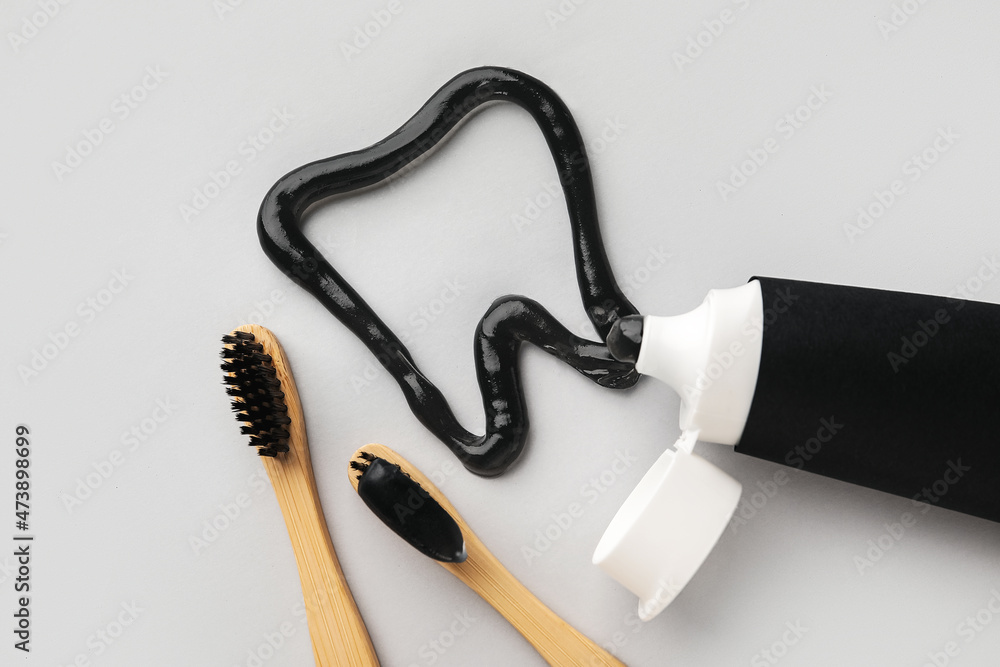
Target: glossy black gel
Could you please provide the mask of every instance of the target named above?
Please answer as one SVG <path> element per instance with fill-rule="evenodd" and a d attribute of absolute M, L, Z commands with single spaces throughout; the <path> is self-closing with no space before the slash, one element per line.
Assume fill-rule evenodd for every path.
<path fill-rule="evenodd" d="M 631 315 L 619 319 L 612 328 L 607 338 L 606 343 L 611 354 L 617 360 L 633 364 L 637 362 L 642 343 L 643 321 L 642 316 Z"/>
<path fill-rule="evenodd" d="M 352 466 L 361 472 L 358 482 L 358 494 L 375 515 L 393 531 L 425 555 L 436 560 L 449 563 L 462 563 L 467 557 L 464 541 L 460 528 L 452 516 L 416 482 L 396 465 L 377 457 L 373 457 L 362 466 Z"/>
<path fill-rule="evenodd" d="M 591 172 L 581 135 L 566 105 L 547 85 L 525 74 L 511 69 L 484 67 L 462 72 L 437 91 L 413 117 L 387 138 L 367 148 L 303 165 L 281 178 L 265 197 L 258 215 L 258 233 L 264 251 L 273 262 L 320 301 L 365 344 L 397 382 L 415 416 L 456 454 L 468 469 L 483 476 L 499 475 L 515 462 L 523 449 L 529 424 L 518 370 L 517 351 L 523 341 L 535 344 L 604 387 L 621 388 L 633 386 L 639 377 L 631 363 L 615 360 L 602 342 L 592 342 L 572 334 L 536 302 L 516 295 L 497 299 L 480 322 L 475 339 L 475 362 L 486 415 L 486 435 L 471 434 L 458 423 L 442 393 L 417 367 L 405 346 L 303 234 L 301 224 L 307 208 L 318 201 L 381 183 L 434 147 L 475 109 L 490 101 L 510 101 L 525 109 L 537 123 L 553 156 L 569 213 L 578 285 L 585 311 L 603 342 L 617 319 L 638 313 L 614 280 L 601 238 Z"/>

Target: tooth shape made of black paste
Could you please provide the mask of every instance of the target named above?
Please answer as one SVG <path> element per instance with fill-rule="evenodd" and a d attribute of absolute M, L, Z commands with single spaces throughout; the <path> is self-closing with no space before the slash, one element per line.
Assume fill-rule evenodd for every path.
<path fill-rule="evenodd" d="M 415 481 L 402 471 L 400 467 L 380 458 L 373 458 L 363 470 L 358 482 L 358 494 L 375 515 L 393 531 L 425 555 L 442 562 L 455 563 L 465 562 L 467 556 L 463 535 L 455 519 Z"/>
<path fill-rule="evenodd" d="M 566 105 L 549 87 L 532 77 L 509 68 L 481 67 L 461 73 L 438 90 L 417 113 L 390 136 L 367 148 L 306 164 L 281 177 L 265 197 L 258 216 L 258 234 L 265 254 L 293 280 L 310 292 L 369 348 L 399 384 L 414 415 L 437 437 L 449 447 L 470 471 L 487 477 L 501 474 L 515 462 L 524 446 L 529 425 L 516 356 L 522 341 L 533 343 L 602 386 L 619 389 L 633 386 L 639 377 L 632 363 L 615 360 L 604 344 L 574 336 L 537 302 L 517 295 L 496 299 L 479 324 L 475 339 L 476 369 L 486 415 L 486 435 L 474 435 L 458 423 L 442 393 L 417 367 L 407 349 L 357 293 L 306 238 L 300 226 L 307 207 L 324 199 L 381 183 L 432 148 L 476 108 L 489 101 L 511 101 L 526 110 L 538 124 L 553 156 L 569 212 L 578 284 L 587 315 L 603 341 L 618 318 L 638 313 L 616 284 L 601 238 L 591 173 L 581 135 Z"/>

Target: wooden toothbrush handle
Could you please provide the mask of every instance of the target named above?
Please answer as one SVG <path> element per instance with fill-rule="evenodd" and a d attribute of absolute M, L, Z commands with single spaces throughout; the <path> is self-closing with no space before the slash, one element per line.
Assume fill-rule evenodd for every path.
<path fill-rule="evenodd" d="M 365 625 L 336 556 L 318 493 L 310 457 L 301 402 L 283 350 L 280 344 L 270 331 L 255 325 L 244 325 L 241 329 L 251 332 L 270 356 L 282 389 L 289 419 L 288 451 L 273 457 L 260 457 L 272 484 L 287 528 L 297 563 L 305 605 L 308 625 L 317 667 L 378 667 L 379 662 Z"/>
<path fill-rule="evenodd" d="M 398 466 L 452 516 L 458 525 L 465 540 L 467 559 L 461 563 L 439 563 L 477 593 L 500 613 L 526 638 L 550 665 L 561 667 L 578 667 L 625 666 L 609 653 L 579 632 L 541 602 L 499 562 L 476 535 L 444 494 L 417 468 L 396 452 L 383 445 L 372 443 L 360 448 L 352 459 L 365 459 L 359 455 L 378 457 Z M 350 480 L 356 491 L 359 484 L 359 476 L 352 470 Z"/>
<path fill-rule="evenodd" d="M 625 666 L 607 651 L 582 634 L 545 605 L 508 571 L 463 521 L 462 529 L 466 542 L 468 557 L 465 562 L 457 564 L 440 563 L 477 593 L 507 619 L 535 648 L 549 665 L 561 667 Z"/>
<path fill-rule="evenodd" d="M 297 463 L 287 460 L 289 452 L 274 460 L 262 457 L 275 490 L 287 526 L 298 568 L 303 594 L 310 636 L 312 641 L 317 667 L 377 667 L 379 662 L 367 630 L 336 556 L 310 471 L 310 484 L 303 483 L 301 474 L 290 475 L 284 468 Z"/>

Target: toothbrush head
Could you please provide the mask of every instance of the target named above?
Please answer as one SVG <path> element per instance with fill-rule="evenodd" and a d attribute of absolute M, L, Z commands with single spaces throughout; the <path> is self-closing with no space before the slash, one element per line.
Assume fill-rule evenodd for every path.
<path fill-rule="evenodd" d="M 281 382 L 277 375 L 272 358 L 250 332 L 237 330 L 222 337 L 223 347 L 221 354 L 223 361 L 221 367 L 224 372 L 224 379 L 237 420 L 242 423 L 241 432 L 249 437 L 249 445 L 257 448 L 258 455 L 272 457 L 289 450 L 289 417 Z"/>
<path fill-rule="evenodd" d="M 350 462 L 350 473 L 354 478 L 358 494 L 377 517 L 398 535 L 426 556 L 444 563 L 460 563 L 466 560 L 467 554 L 461 529 L 456 521 L 433 496 L 399 466 L 362 449 L 358 451 Z"/>

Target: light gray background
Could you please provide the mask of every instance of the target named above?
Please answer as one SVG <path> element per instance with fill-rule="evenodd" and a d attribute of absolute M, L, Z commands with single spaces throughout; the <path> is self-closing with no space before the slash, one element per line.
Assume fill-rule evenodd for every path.
<path fill-rule="evenodd" d="M 218 336 L 245 320 L 262 320 L 284 342 L 302 394 L 320 490 L 338 553 L 384 665 L 497 665 L 542 664 L 533 649 L 483 601 L 378 524 L 346 483 L 347 457 L 361 443 L 381 441 L 445 480 L 441 487 L 503 563 L 558 614 L 632 665 L 758 665 L 775 642 L 783 665 L 922 665 L 953 640 L 952 665 L 991 665 L 1000 647 L 1000 617 L 970 637 L 964 620 L 987 606 L 999 585 L 1000 530 L 993 524 L 932 508 L 862 574 L 856 563 L 912 505 L 907 501 L 794 472 L 747 524 L 726 534 L 697 577 L 670 608 L 646 626 L 634 622 L 635 598 L 590 564 L 591 552 L 610 519 L 649 465 L 678 434 L 676 396 L 653 380 L 622 394 L 599 388 L 534 349 L 522 354 L 533 431 L 521 462 L 500 480 L 470 476 L 412 417 L 396 387 L 349 332 L 262 256 L 254 229 L 258 204 L 276 178 L 307 161 L 367 146 L 396 129 L 440 84 L 467 67 L 489 64 L 520 68 L 552 85 L 569 105 L 589 143 L 607 249 L 618 277 L 643 313 L 674 314 L 694 307 L 710 288 L 739 285 L 753 273 L 942 294 L 970 281 L 998 249 L 1000 10 L 994 2 L 903 2 L 912 15 L 893 32 L 891 2 L 800 3 L 780 0 L 706 3 L 510 2 L 479 6 L 455 0 L 437 3 L 369 1 L 326 6 L 248 0 L 225 12 L 219 3 L 72 2 L 43 22 L 38 2 L 15 0 L 0 11 L 4 190 L 0 266 L 5 358 L 0 428 L 0 500 L 12 504 L 14 426 L 24 422 L 33 429 L 33 648 L 28 665 L 67 665 L 81 655 L 93 665 L 243 666 L 283 624 L 294 631 L 264 665 L 307 665 L 312 660 L 293 557 L 277 505 L 230 415 L 217 368 Z M 411 334 L 410 348 L 471 430 L 483 430 L 470 346 L 476 323 L 494 297 L 514 292 L 536 298 L 576 332 L 588 331 L 575 286 L 566 214 L 560 199 L 518 228 L 555 174 L 541 136 L 525 112 L 502 104 L 477 116 L 423 167 L 392 187 L 318 208 L 307 230 L 391 326 Z M 753 491 L 780 468 L 702 443 L 698 450 Z M 780 148 L 736 193 L 723 200 L 716 184 L 772 136 Z M 0 556 L 1 663 L 22 662 L 9 635 L 13 595 L 9 556 Z M 583 503 L 584 515 L 530 563 L 522 550 L 573 502 Z M 888 211 L 852 242 L 844 228 L 898 178 L 906 187 Z M 106 117 L 115 127 L 77 168 L 59 178 L 52 167 Z M 200 214 L 185 221 L 181 209 L 232 159 L 241 171 Z M 959 137 L 917 181 L 905 172 L 905 163 L 949 129 Z M 38 375 L 22 380 L 18 369 L 73 323 L 80 328 Z M 814 86 L 832 94 L 791 137 L 775 125 L 806 102 Z M 636 459 L 592 504 L 585 485 L 611 467 L 618 451 Z M 125 119 L 116 100 L 142 83 L 147 66 L 166 74 Z M 252 160 L 242 143 L 268 125 L 276 108 L 292 118 Z M 119 616 L 123 602 L 143 611 L 110 646 L 95 637 Z M 120 463 L 79 506 L 65 503 L 118 450 Z M 100 298 L 116 270 L 132 277 L 92 318 L 80 303 Z M 475 619 L 442 655 L 430 649 L 458 614 Z M 344 50 L 377 14 L 390 20 L 356 54 Z M 700 33 L 706 47 L 686 66 L 675 60 Z M 7 554 L 14 516 L 0 514 L 0 553 Z M 1000 300 L 1000 279 L 978 284 L 977 299 Z M 191 546 L 213 520 L 224 526 L 204 549 Z M 459 294 L 441 313 L 435 301 L 451 282 Z M 807 629 L 794 645 L 781 647 L 789 623 Z M 132 427 L 150 432 L 136 447 L 121 439 Z M 247 504 L 229 524 L 219 516 L 239 498 Z M 730 23 L 710 39 L 708 29 L 724 10 Z"/>

